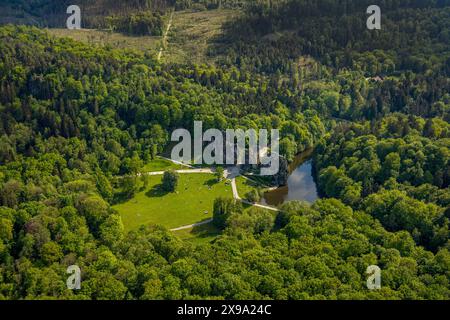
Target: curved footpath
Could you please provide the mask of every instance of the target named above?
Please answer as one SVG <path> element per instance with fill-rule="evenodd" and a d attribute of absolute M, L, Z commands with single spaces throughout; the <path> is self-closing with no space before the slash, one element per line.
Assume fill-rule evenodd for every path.
<path fill-rule="evenodd" d="M 280 211 L 278 208 L 270 206 L 250 202 L 241 198 L 239 195 L 236 180 L 237 177 L 241 176 L 240 171 L 238 167 L 233 167 L 224 171 L 224 178 L 230 180 L 234 199 L 240 201 L 245 204 L 260 208 L 278 212 Z M 215 170 L 211 168 L 204 168 L 196 169 L 189 165 L 167 158 L 159 156 L 161 158 L 186 167 L 190 169 L 174 170 L 180 174 L 189 174 L 202 173 L 211 174 L 215 173 Z M 176 231 L 183 230 L 211 223 L 214 219 L 209 219 L 204 221 L 172 229 L 169 231 Z M 159 175 L 163 175 L 165 171 L 158 171 L 154 172 L 137 173 L 138 176 L 144 175 L 155 176 Z"/>
<path fill-rule="evenodd" d="M 240 176 L 239 168 L 233 166 L 233 168 L 225 170 L 224 175 L 225 178 L 231 180 L 231 185 L 233 194 L 233 198 L 242 202 L 249 205 L 277 212 L 281 211 L 277 208 L 273 207 L 250 202 L 241 198 L 239 195 L 238 190 L 236 183 L 236 177 Z M 213 219 L 209 219 L 201 222 L 172 229 L 169 231 L 178 231 L 192 228 L 210 223 L 214 220 Z M 198 169 L 180 170 L 176 170 L 176 172 L 181 174 L 192 173 L 214 173 L 215 171 L 210 168 L 205 169 Z M 160 175 L 164 174 L 164 171 L 160 172 L 150 172 L 144 174 L 153 175 Z M 172 161 L 171 159 L 165 159 Z"/>
<path fill-rule="evenodd" d="M 215 172 L 211 169 L 207 168 L 205 169 L 192 169 L 174 170 L 174 171 L 180 174 L 187 174 L 200 173 L 204 173 L 211 174 Z M 144 175 L 154 176 L 158 175 L 162 175 L 166 172 L 164 171 L 155 171 L 157 172 L 152 172 L 140 173 L 136 174 L 139 176 Z"/>

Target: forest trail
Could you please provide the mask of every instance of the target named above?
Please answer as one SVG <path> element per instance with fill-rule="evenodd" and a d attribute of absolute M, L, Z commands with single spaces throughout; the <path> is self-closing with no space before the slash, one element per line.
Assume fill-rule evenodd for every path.
<path fill-rule="evenodd" d="M 162 45 L 159 51 L 157 59 L 159 61 L 161 60 L 164 49 L 168 46 L 167 38 L 171 27 L 173 22 L 173 19 L 174 11 L 172 11 L 170 17 L 167 27 L 167 28 L 163 36 L 162 43 Z"/>

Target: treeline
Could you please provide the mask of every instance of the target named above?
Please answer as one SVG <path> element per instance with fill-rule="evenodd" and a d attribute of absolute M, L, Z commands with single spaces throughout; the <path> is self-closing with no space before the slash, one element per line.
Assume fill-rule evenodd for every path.
<path fill-rule="evenodd" d="M 162 15 L 173 9 L 178 10 L 194 10 L 198 11 L 220 9 L 242 9 L 248 6 L 248 1 L 240 0 L 124 0 L 120 1 L 110 0 L 80 0 L 75 4 L 80 7 L 82 14 L 82 28 L 97 28 L 102 29 L 107 27 L 113 16 L 117 27 L 124 23 L 128 25 L 124 28 L 117 28 L 118 31 L 129 33 L 129 27 L 130 20 L 139 20 L 149 26 L 155 23 L 150 21 L 150 16 L 158 15 Z M 0 24 L 5 24 L 9 23 L 31 25 L 43 27 L 65 27 L 68 16 L 66 12 L 68 6 L 75 3 L 68 0 L 55 1 L 47 0 L 15 0 L 11 1 L 7 0 L 0 0 Z M 139 31 L 131 34 L 135 35 L 142 35 L 141 27 L 138 27 Z M 155 33 L 155 28 L 152 28 L 153 34 Z M 144 11 L 146 14 L 142 17 Z"/>
<path fill-rule="evenodd" d="M 320 0 L 316 1 L 300 0 L 261 0 L 249 2 L 245 9 L 246 15 L 243 19 L 249 21 L 252 28 L 244 32 L 262 34 L 269 32 L 279 31 L 301 27 L 304 21 L 313 18 L 325 19 L 327 18 L 332 20 L 344 17 L 352 18 L 359 17 L 365 20 L 367 8 L 374 3 L 369 0 L 354 0 L 340 1 Z M 423 9 L 440 9 L 450 6 L 450 1 L 446 0 L 429 0 L 419 1 L 415 0 L 407 1 L 385 0 L 375 3 L 382 9 L 382 13 L 402 12 L 413 11 L 419 12 Z"/>
<path fill-rule="evenodd" d="M 163 36 L 164 22 L 161 15 L 159 13 L 145 12 L 140 12 L 142 13 L 133 14 L 126 16 L 110 16 L 106 18 L 106 24 L 109 30 L 118 31 L 126 34 L 138 36 Z"/>
<path fill-rule="evenodd" d="M 176 10 L 189 10 L 187 9 L 202 11 L 206 10 L 223 9 L 243 9 L 249 5 L 249 1 L 241 0 L 176 0 L 172 2 L 174 2 L 174 6 Z"/>
<path fill-rule="evenodd" d="M 421 72 L 439 62 L 437 68 L 445 69 L 449 54 L 439 55 L 435 53 L 448 51 L 449 43 L 448 20 L 450 5 L 449 1 L 414 1 L 413 5 L 406 1 L 385 1 L 378 4 L 382 9 L 382 30 L 369 31 L 366 26 L 366 10 L 371 1 L 347 1 L 343 3 L 336 1 L 314 1 L 292 0 L 277 2 L 271 1 L 272 7 L 266 3 L 257 2 L 246 10 L 246 14 L 229 23 L 228 34 L 224 38 L 237 43 L 228 50 L 237 52 L 237 56 L 243 55 L 246 59 L 250 59 L 250 53 L 257 51 L 261 54 L 254 54 L 254 59 L 265 57 L 264 50 L 279 64 L 281 58 L 288 61 L 301 55 L 310 55 L 321 60 L 322 63 L 335 68 L 364 68 L 363 71 L 371 75 L 392 73 L 393 71 L 409 69 L 416 72 Z M 272 63 L 262 63 L 266 69 Z M 250 60 L 251 67 L 259 65 Z M 371 58 L 361 61 L 362 55 Z M 276 32 L 282 35 L 268 36 Z M 435 61 L 430 61 L 430 53 Z M 376 52 L 381 49 L 386 52 Z M 269 51 L 275 51 L 272 55 Z M 375 65 L 380 63 L 381 67 Z"/>
<path fill-rule="evenodd" d="M 108 26 L 107 21 L 107 17 L 117 16 L 126 17 L 129 19 L 140 20 L 141 25 L 144 21 L 147 26 L 152 26 L 155 24 L 153 15 L 162 14 L 166 12 L 166 10 L 174 5 L 174 1 L 158 0 L 124 0 L 120 1 L 110 0 L 79 0 L 76 4 L 81 8 L 82 28 L 105 28 Z M 53 27 L 66 28 L 66 21 L 69 16 L 66 12 L 67 8 L 74 3 L 68 0 L 57 1 L 45 0 L 35 0 L 31 1 L 17 0 L 12 1 L 0 1 L 0 24 L 10 23 L 32 25 L 43 27 Z M 139 28 L 138 36 L 141 32 Z M 147 14 L 142 15 L 143 11 Z M 128 26 L 126 32 L 129 32 Z"/>

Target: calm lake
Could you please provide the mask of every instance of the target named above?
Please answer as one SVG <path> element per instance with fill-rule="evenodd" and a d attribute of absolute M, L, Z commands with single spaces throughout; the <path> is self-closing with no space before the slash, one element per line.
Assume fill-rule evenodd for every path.
<path fill-rule="evenodd" d="M 266 193 L 265 194 L 261 204 L 276 206 L 288 201 L 299 200 L 306 201 L 312 203 L 319 198 L 315 181 L 314 181 L 312 173 L 312 162 L 311 157 L 313 150 L 311 149 L 296 156 L 296 157 L 289 167 L 289 175 L 287 185 Z"/>

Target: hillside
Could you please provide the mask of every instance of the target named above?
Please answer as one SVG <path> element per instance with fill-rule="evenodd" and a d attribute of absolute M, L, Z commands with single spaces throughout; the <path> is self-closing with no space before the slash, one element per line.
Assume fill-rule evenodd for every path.
<path fill-rule="evenodd" d="M 45 0 L 34 0 L 30 1 L 26 0 L 0 0 L 0 24 L 11 23 L 18 24 L 35 25 L 43 27 L 65 27 L 67 18 L 69 16 L 66 12 L 67 8 L 74 3 L 68 0 L 57 1 Z M 81 8 L 83 27 L 88 28 L 96 28 L 102 26 L 105 22 L 106 17 L 114 15 L 126 16 L 143 11 L 164 12 L 167 8 L 168 3 L 164 0 L 149 1 L 145 0 L 127 0 L 123 1 L 103 0 L 81 0 L 76 3 Z"/>
<path fill-rule="evenodd" d="M 164 47 L 163 60 L 167 63 L 196 63 L 200 64 L 204 63 L 213 64 L 217 61 L 216 57 L 210 55 L 210 48 L 218 44 L 219 38 L 223 33 L 225 23 L 241 13 L 235 10 L 212 10 L 196 12 L 188 11 L 174 11 L 170 30 L 163 45 L 163 36 L 143 36 L 137 37 L 115 32 L 94 29 L 70 30 L 63 28 L 49 28 L 47 32 L 59 37 L 68 37 L 78 41 L 102 46 L 107 45 L 115 48 L 130 49 L 135 49 L 146 52 L 156 56 L 158 55 L 160 48 Z M 163 18 L 164 22 L 164 32 L 166 31 L 170 20 L 171 13 L 167 13 Z"/>
<path fill-rule="evenodd" d="M 368 1 L 320 0 L 254 1 L 251 6 L 237 0 L 89 2 L 91 27 L 75 31 L 62 29 L 58 23 L 61 3 L 39 0 L 0 2 L 3 17 L 19 23 L 30 22 L 36 26 L 0 25 L 0 260 L 0 299 L 177 300 L 181 299 L 278 300 L 450 300 L 450 30 L 450 4 L 445 0 L 409 1 L 385 1 L 384 30 L 370 32 L 365 29 L 364 8 Z M 193 133 L 195 121 L 202 121 L 204 129 L 279 129 L 282 176 L 299 153 L 312 153 L 310 174 L 319 194 L 313 203 L 297 200 L 270 207 L 258 203 L 263 188 L 277 188 L 278 176 L 243 178 L 232 177 L 237 168 L 223 168 L 219 165 L 188 167 L 191 172 L 180 172 L 187 166 L 162 157 L 170 151 L 172 132 L 183 127 Z M 83 273 L 80 290 L 68 290 L 66 269 L 73 264 L 79 266 Z M 382 287 L 372 291 L 367 285 L 367 267 L 377 265 L 382 273 Z M 110 16 L 116 24 L 105 31 L 102 24 Z M 229 169 L 228 181 L 218 169 Z M 236 186 L 245 199 L 236 196 Z"/>

